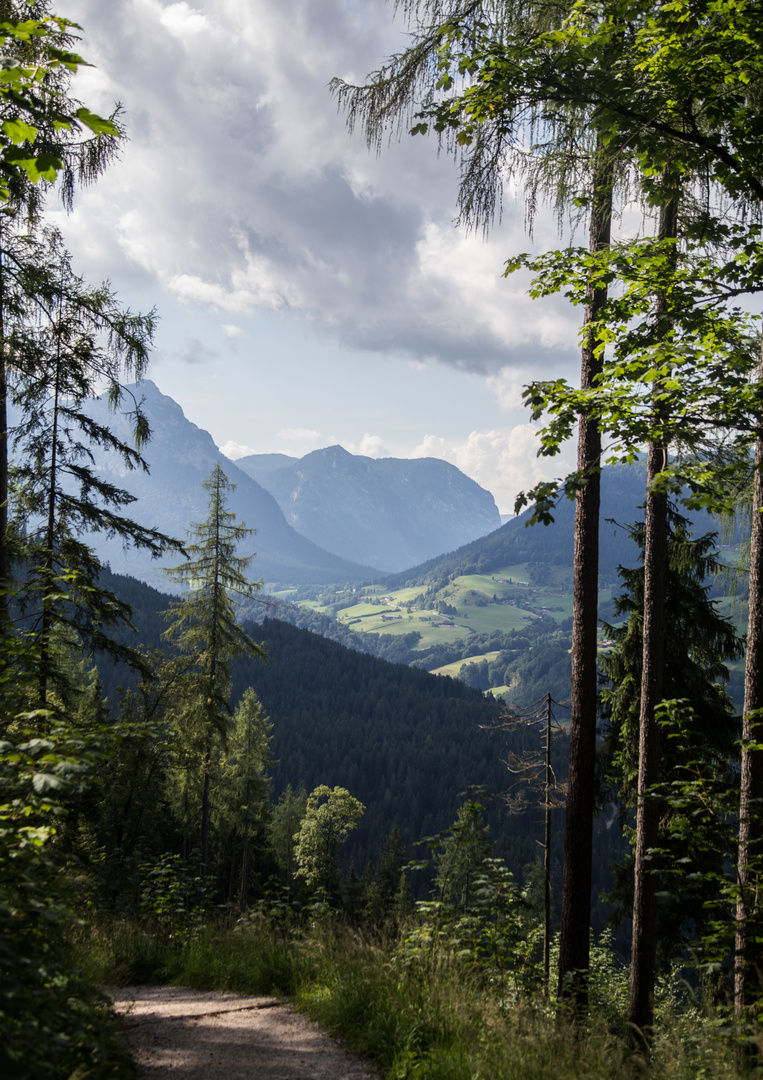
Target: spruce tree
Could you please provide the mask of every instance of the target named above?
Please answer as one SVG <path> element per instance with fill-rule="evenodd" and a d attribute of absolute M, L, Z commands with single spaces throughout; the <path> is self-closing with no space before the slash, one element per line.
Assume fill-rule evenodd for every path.
<path fill-rule="evenodd" d="M 653 834 L 642 854 L 642 871 L 654 896 L 654 948 L 665 957 L 692 925 L 702 918 L 703 903 L 714 889 L 713 875 L 721 872 L 721 866 L 708 863 L 711 846 L 698 821 L 689 843 L 676 850 L 670 838 L 671 807 L 668 800 L 657 795 L 700 774 L 711 777 L 714 784 L 726 789 L 734 784 L 734 758 L 740 723 L 723 683 L 729 675 L 726 663 L 742 656 L 744 645 L 732 623 L 718 612 L 716 603 L 709 598 L 710 581 L 720 568 L 713 534 L 692 538 L 688 520 L 671 507 L 667 516 L 666 557 L 664 588 L 667 615 L 654 646 L 663 659 L 661 700 L 686 703 L 688 709 L 680 708 L 683 721 L 680 732 L 669 727 L 655 746 L 655 769 L 660 786 L 644 788 L 642 739 L 645 596 L 645 566 L 619 570 L 626 589 L 615 601 L 615 614 L 625 618 L 621 625 L 604 625 L 614 645 L 599 662 L 606 681 L 602 691 L 604 726 L 601 753 L 602 769 L 624 812 L 648 804 L 654 818 Z M 671 885 L 677 860 L 693 860 L 692 871 L 676 890 Z M 628 529 L 643 553 L 647 539 L 644 523 Z M 632 875 L 629 884 L 619 887 L 620 899 L 634 888 Z"/>
<path fill-rule="evenodd" d="M 231 729 L 230 666 L 234 658 L 245 655 L 264 657 L 263 648 L 253 640 L 236 620 L 236 599 L 250 599 L 261 587 L 262 582 L 250 582 L 245 573 L 253 557 L 237 555 L 238 544 L 252 533 L 228 508 L 228 492 L 234 489 L 218 462 L 203 485 L 209 496 L 209 512 L 205 521 L 193 525 L 187 550 L 189 561 L 168 571 L 170 578 L 188 588 L 185 596 L 171 605 L 166 614 L 170 624 L 165 636 L 174 641 L 180 651 L 195 658 L 195 670 L 190 679 L 190 690 L 183 706 L 181 721 L 187 743 L 199 762 L 201 773 L 201 874 L 203 885 L 207 880 L 211 769 L 215 748 L 225 746 Z"/>
<path fill-rule="evenodd" d="M 26 255 L 13 279 L 19 296 L 13 328 L 14 368 L 6 373 L 9 396 L 15 408 L 16 421 L 10 430 L 15 460 L 10 479 L 8 549 L 14 554 L 21 578 L 18 600 L 23 616 L 24 633 L 39 652 L 39 705 L 48 707 L 48 681 L 62 681 L 50 648 L 55 631 L 73 631 L 87 646 L 136 663 L 136 653 L 115 641 L 112 632 L 121 623 L 129 623 L 129 609 L 99 585 L 100 563 L 87 544 L 88 533 L 105 532 L 157 556 L 168 549 L 181 550 L 180 542 L 125 517 L 124 509 L 136 500 L 124 490 L 104 480 L 92 465 L 92 447 L 99 446 L 119 455 L 125 468 L 149 470 L 139 450 L 150 432 L 137 402 L 133 411 L 135 446 L 115 436 L 107 426 L 92 419 L 86 405 L 106 385 L 113 406 L 122 401 L 121 373 L 139 375 L 145 370 L 155 322 L 153 313 L 143 316 L 122 308 L 107 285 L 91 289 L 75 274 L 58 232 L 48 228 L 27 239 Z"/>

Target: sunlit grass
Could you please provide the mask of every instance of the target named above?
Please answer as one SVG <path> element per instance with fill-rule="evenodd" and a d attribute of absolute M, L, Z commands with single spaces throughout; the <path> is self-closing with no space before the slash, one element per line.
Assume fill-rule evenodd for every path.
<path fill-rule="evenodd" d="M 583 1026 L 572 1026 L 540 995 L 505 994 L 450 956 L 413 966 L 396 958 L 394 940 L 365 935 L 330 921 L 287 931 L 260 919 L 236 929 L 217 925 L 179 939 L 125 922 L 90 928 L 79 941 L 79 960 L 86 973 L 103 984 L 162 983 L 287 998 L 378 1069 L 384 1080 L 629 1080 L 645 1074 L 645 1064 L 629 1055 L 622 1021 L 612 1029 L 612 1018 L 592 1014 Z M 699 1076 L 733 1080 L 739 1076 L 734 1049 L 719 1036 L 713 1007 L 676 999 L 672 1007 L 663 1007 L 649 1075 L 656 1080 L 694 1080 Z M 609 994 L 606 986 L 598 988 L 601 1000 L 615 999 L 619 986 Z"/>

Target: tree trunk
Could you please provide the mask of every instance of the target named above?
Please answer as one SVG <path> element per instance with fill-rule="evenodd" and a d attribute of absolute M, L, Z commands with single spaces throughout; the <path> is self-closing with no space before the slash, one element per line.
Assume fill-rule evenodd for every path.
<path fill-rule="evenodd" d="M 3 257 L 3 225 L 0 220 L 0 629 L 4 630 L 8 619 L 8 603 L 7 592 L 10 582 L 10 562 L 8 542 L 9 486 L 8 423 L 7 412 L 8 386 L 8 362 L 5 320 L 5 269 Z"/>
<path fill-rule="evenodd" d="M 738 868 L 739 897 L 736 910 L 737 926 L 735 949 L 735 1011 L 739 1017 L 755 997 L 760 995 L 761 961 L 759 910 L 757 902 L 758 872 L 755 867 L 763 849 L 761 802 L 763 798 L 763 751 L 749 748 L 762 741 L 759 710 L 763 709 L 763 429 L 759 429 L 756 436 L 751 529 L 747 644 L 743 717 Z M 763 382 L 763 352 L 762 348 L 758 378 Z"/>
<path fill-rule="evenodd" d="M 551 757 L 552 723 L 552 700 L 550 692 L 547 698 L 545 763 L 545 782 L 544 786 L 545 798 L 544 859 L 544 933 L 543 956 L 544 979 L 543 984 L 545 997 L 549 996 L 551 925 L 551 789 L 553 780 Z"/>
<path fill-rule="evenodd" d="M 201 814 L 201 838 L 200 870 L 202 893 L 202 904 L 205 900 L 206 896 L 208 857 L 208 841 L 210 802 L 209 796 L 210 790 L 210 775 L 212 748 L 211 742 L 207 744 L 203 765 L 203 780 Z"/>
<path fill-rule="evenodd" d="M 649 1042 L 653 1020 L 653 998 L 657 937 L 655 901 L 656 885 L 654 876 L 648 872 L 648 852 L 658 844 L 659 808 L 656 799 L 647 797 L 648 789 L 660 780 L 660 733 L 655 718 L 655 710 L 662 698 L 665 621 L 665 573 L 667 557 L 667 495 L 649 491 L 646 502 L 644 561 L 643 653 L 639 729 L 639 771 L 638 782 L 629 1019 L 637 1043 Z M 647 482 L 649 486 L 668 463 L 665 447 L 653 443 L 648 447 Z"/>
<path fill-rule="evenodd" d="M 248 867 L 249 845 L 249 823 L 250 801 L 250 782 L 247 778 L 246 792 L 245 815 L 243 833 L 243 845 L 241 879 L 240 898 L 240 910 L 243 914 L 246 908 L 248 899 Z M 250 759 L 248 753 L 247 758 L 247 768 L 250 768 Z"/>
<path fill-rule="evenodd" d="M 597 696 L 598 565 L 601 437 L 596 419 L 580 418 L 577 468 L 588 480 L 576 496 L 573 583 L 572 675 L 568 797 L 566 809 L 562 910 L 559 967 L 559 997 L 574 997 L 577 1007 L 586 1008 L 589 958 L 590 900 L 592 869 L 592 840 L 594 805 Z M 589 236 L 589 249 L 595 253 L 607 248 L 610 242 L 614 167 L 599 145 L 594 180 L 594 197 Z M 598 338 L 593 327 L 587 333 L 581 355 L 581 388 L 591 387 L 602 368 L 601 356 L 597 355 Z M 586 306 L 585 325 L 596 319 L 607 298 L 607 289 L 590 289 Z"/>
<path fill-rule="evenodd" d="M 50 474 L 47 497 L 47 517 L 45 535 L 45 546 L 43 556 L 43 571 L 41 627 L 39 637 L 39 663 L 40 667 L 39 690 L 40 707 L 46 709 L 48 702 L 48 683 L 52 668 L 51 659 L 51 642 L 53 615 L 53 602 L 55 570 L 55 544 L 58 501 L 58 448 L 62 369 L 60 332 L 58 336 L 53 401 L 53 418 L 51 440 Z"/>
<path fill-rule="evenodd" d="M 649 796 L 649 789 L 660 780 L 660 733 L 655 714 L 663 695 L 667 545 L 667 494 L 654 489 L 655 480 L 668 464 L 667 446 L 657 433 L 649 444 L 647 462 L 647 491 L 645 517 L 643 620 L 642 639 L 642 670 L 639 723 L 639 773 L 638 777 L 632 944 L 629 1010 L 632 1038 L 637 1046 L 650 1045 L 653 1024 L 653 1002 L 657 940 L 656 911 L 656 881 L 648 866 L 648 851 L 656 847 L 659 839 L 659 803 Z M 676 239 L 678 200 L 674 195 L 661 206 L 659 238 L 664 241 Z M 664 336 L 669 328 L 670 311 L 665 295 L 658 295 L 655 310 L 657 338 Z M 660 416 L 658 405 L 653 414 L 654 425 L 659 428 Z"/>

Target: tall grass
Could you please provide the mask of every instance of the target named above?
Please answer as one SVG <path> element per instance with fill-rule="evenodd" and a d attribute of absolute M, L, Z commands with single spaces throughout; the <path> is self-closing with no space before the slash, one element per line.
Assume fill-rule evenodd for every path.
<path fill-rule="evenodd" d="M 419 963 L 401 962 L 393 941 L 363 935 L 331 920 L 319 920 L 307 927 L 285 928 L 260 920 L 240 927 L 207 927 L 185 936 L 169 936 L 159 928 L 143 928 L 126 922 L 90 927 L 78 943 L 79 964 L 87 976 L 103 984 L 162 983 L 285 997 L 373 1065 L 386 1080 L 624 1080 L 643 1074 L 643 1064 L 627 1054 L 621 1030 L 614 1034 L 611 1019 L 593 1014 L 583 1027 L 564 1022 L 541 995 L 507 994 L 503 984 L 499 993 L 486 977 L 446 953 Z M 739 1075 L 733 1047 L 719 1035 L 719 1023 L 712 1006 L 674 996 L 663 1009 L 663 1023 L 655 1043 L 650 1072 L 654 1080 L 692 1080 L 704 1076 L 719 1080 L 735 1080 Z"/>

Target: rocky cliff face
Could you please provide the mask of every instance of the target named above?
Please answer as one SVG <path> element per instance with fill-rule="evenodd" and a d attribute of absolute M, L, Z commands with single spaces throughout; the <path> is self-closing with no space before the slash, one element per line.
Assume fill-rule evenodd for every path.
<path fill-rule="evenodd" d="M 254 578 L 264 577 L 268 583 L 314 583 L 357 580 L 369 576 L 370 570 L 324 550 L 297 532 L 287 521 L 274 496 L 220 453 L 209 434 L 186 419 L 178 403 L 160 392 L 153 382 L 146 380 L 130 389 L 137 399 L 143 398 L 153 437 L 143 452 L 151 473 L 126 470 L 113 454 L 95 449 L 96 468 L 115 484 L 127 490 L 137 499 L 124 512 L 139 522 L 184 540 L 191 525 L 207 517 L 207 494 L 201 485 L 218 460 L 236 488 L 230 499 L 230 507 L 247 526 L 258 530 L 240 554 L 258 553 L 250 569 Z M 140 552 L 123 549 L 121 543 L 98 534 L 87 538 L 103 562 L 108 562 L 115 572 L 128 573 L 164 590 L 170 588 L 160 566 L 179 563 L 176 555 L 159 564 Z M 106 399 L 95 399 L 88 408 L 92 415 L 110 426 L 120 437 L 129 442 L 131 427 L 128 415 L 110 412 Z"/>
<path fill-rule="evenodd" d="M 437 459 L 376 459 L 353 455 L 337 445 L 312 452 L 298 461 L 279 455 L 253 455 L 236 461 L 238 467 L 259 481 L 275 498 L 289 522 L 298 532 L 330 551 L 351 560 L 386 571 L 404 569 L 451 550 L 497 529 L 502 522 L 492 495 L 447 462 Z"/>

